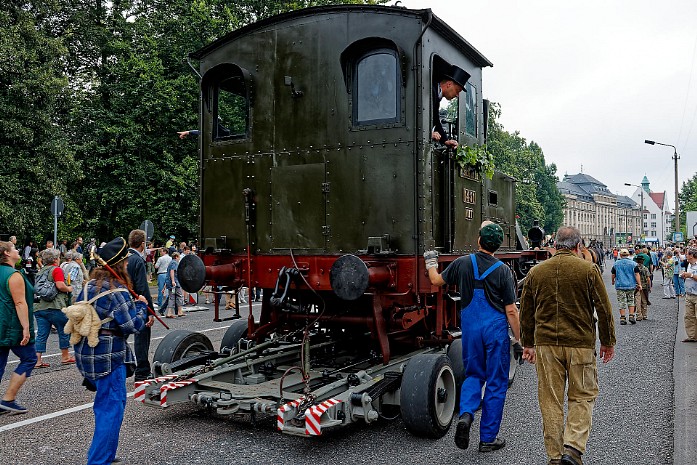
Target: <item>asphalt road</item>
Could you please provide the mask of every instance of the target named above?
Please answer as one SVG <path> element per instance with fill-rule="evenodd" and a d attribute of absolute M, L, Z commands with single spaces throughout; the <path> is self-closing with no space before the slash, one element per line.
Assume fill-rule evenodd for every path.
<path fill-rule="evenodd" d="M 370 425 L 355 425 L 312 439 L 292 437 L 275 432 L 272 419 L 251 425 L 213 416 L 193 405 L 177 405 L 164 410 L 148 408 L 130 398 L 121 432 L 118 456 L 128 464 L 346 464 L 369 463 L 400 464 L 546 464 L 536 389 L 535 367 L 526 364 L 519 369 L 515 382 L 509 392 L 500 436 L 506 438 L 507 446 L 499 451 L 481 455 L 475 447 L 465 451 L 455 448 L 453 440 L 454 428 L 441 440 L 416 438 L 406 431 L 401 420 Z M 674 433 L 674 427 L 694 426 L 694 420 L 675 419 L 673 363 L 676 336 L 682 328 L 676 300 L 662 300 L 661 286 L 655 284 L 649 320 L 617 328 L 616 358 L 609 364 L 599 366 L 600 395 L 596 403 L 593 426 L 584 463 L 603 464 L 653 465 L 674 463 L 674 436 L 681 453 L 685 455 L 682 441 L 695 442 L 690 430 Z M 26 415 L 0 415 L 0 464 L 84 464 L 93 429 L 92 394 L 82 388 L 80 375 L 74 366 L 61 366 L 56 334 L 50 336 L 46 359 L 52 367 L 35 371 L 20 393 L 18 401 L 31 410 Z M 204 331 L 217 349 L 227 324 L 213 322 L 213 310 L 189 312 L 186 318 L 166 320 L 172 328 Z M 694 396 L 695 377 L 683 360 L 677 360 L 684 371 L 679 389 Z M 152 353 L 167 331 L 157 324 L 153 332 Z M 679 415 L 691 417 L 695 407 L 680 400 Z M 604 274 L 612 302 L 616 303 L 607 268 Z M 479 419 L 477 415 L 472 431 L 473 443 L 477 444 Z M 675 352 L 681 358 L 693 348 L 678 347 Z M 0 392 L 7 387 L 7 373 L 0 384 Z M 11 356 L 8 371 L 16 367 L 16 359 Z M 690 460 L 675 463 L 695 463 L 697 456 Z M 127 387 L 131 393 L 134 385 L 130 379 Z"/>

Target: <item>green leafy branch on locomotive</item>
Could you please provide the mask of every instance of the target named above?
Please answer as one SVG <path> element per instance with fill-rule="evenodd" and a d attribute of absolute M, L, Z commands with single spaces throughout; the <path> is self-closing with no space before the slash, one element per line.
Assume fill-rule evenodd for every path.
<path fill-rule="evenodd" d="M 495 171 L 495 167 L 493 159 L 493 154 L 488 151 L 485 145 L 472 145 L 474 146 L 459 145 L 455 154 L 455 159 L 462 169 L 467 169 L 468 165 L 473 168 L 481 174 L 486 175 L 487 179 L 492 179 Z"/>

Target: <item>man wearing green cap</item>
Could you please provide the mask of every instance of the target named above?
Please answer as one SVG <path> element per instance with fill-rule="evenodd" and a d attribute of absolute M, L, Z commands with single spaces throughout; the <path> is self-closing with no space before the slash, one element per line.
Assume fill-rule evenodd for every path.
<path fill-rule="evenodd" d="M 494 252 L 502 245 L 504 235 L 501 226 L 486 220 L 480 228 L 478 241 L 479 249 L 476 253 L 457 258 L 442 273 L 438 273 L 438 254 L 434 251 L 427 251 L 424 255 L 430 280 L 433 285 L 457 285 L 461 296 L 461 314 L 462 346 L 465 379 L 461 389 L 460 415 L 454 440 L 458 448 L 466 449 L 469 444 L 469 433 L 474 413 L 481 405 L 482 409 L 479 452 L 488 452 L 500 449 L 505 446 L 505 440 L 496 436 L 500 428 L 508 383 L 508 374 L 510 363 L 510 343 L 508 331 L 509 323 L 516 340 L 514 347 L 517 360 L 521 360 L 523 349 L 519 343 L 520 331 L 513 274 L 503 263 L 494 257 Z M 486 382 L 486 388 L 482 399 L 482 388 Z"/>

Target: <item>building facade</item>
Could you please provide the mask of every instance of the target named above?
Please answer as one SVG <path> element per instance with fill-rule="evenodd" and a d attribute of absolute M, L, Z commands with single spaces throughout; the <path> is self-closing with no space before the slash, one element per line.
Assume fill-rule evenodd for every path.
<path fill-rule="evenodd" d="M 671 240 L 672 233 L 674 229 L 673 225 L 674 217 L 673 213 L 668 207 L 666 192 L 651 192 L 648 178 L 645 175 L 641 183 L 641 188 L 637 188 L 631 198 L 636 202 L 644 206 L 642 232 L 644 240 L 648 242 L 657 242 L 661 244 Z"/>
<path fill-rule="evenodd" d="M 640 212 L 640 204 L 626 196 L 614 194 L 601 182 L 586 174 L 581 173 L 573 175 L 565 175 L 563 180 L 556 185 L 566 200 L 566 206 L 564 210 L 564 224 L 577 227 L 580 231 L 587 244 L 593 241 L 602 243 L 604 247 L 612 247 L 630 243 L 638 243 L 641 236 L 642 219 Z"/>

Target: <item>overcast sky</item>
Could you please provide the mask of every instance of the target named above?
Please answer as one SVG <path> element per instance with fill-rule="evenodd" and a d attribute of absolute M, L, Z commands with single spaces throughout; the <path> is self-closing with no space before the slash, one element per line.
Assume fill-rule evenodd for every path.
<path fill-rule="evenodd" d="M 670 205 L 674 205 L 674 165 L 672 147 L 648 146 L 643 140 L 650 139 L 676 146 L 680 157 L 678 164 L 680 186 L 697 173 L 697 0 L 587 0 L 574 2 L 551 0 L 403 0 L 400 5 L 413 9 L 430 8 L 492 62 L 494 66 L 483 71 L 483 96 L 502 105 L 501 123 L 508 132 L 519 131 L 527 141 L 534 141 L 542 147 L 547 162 L 556 164 L 558 177 L 583 172 L 606 184 L 612 192 L 631 196 L 635 189 L 623 183 L 639 184 L 646 174 L 653 192 L 667 191 Z"/>

